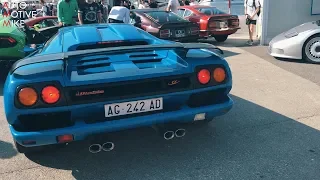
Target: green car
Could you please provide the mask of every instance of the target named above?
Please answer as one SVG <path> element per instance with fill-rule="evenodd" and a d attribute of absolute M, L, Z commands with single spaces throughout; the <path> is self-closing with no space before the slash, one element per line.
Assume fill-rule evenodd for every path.
<path fill-rule="evenodd" d="M 25 56 L 24 49 L 26 42 L 26 37 L 25 33 L 18 28 L 18 27 L 13 24 L 7 25 L 8 20 L 11 18 L 0 15 L 0 68 L 2 69 L 5 67 L 11 66 L 15 61 L 20 59 L 24 57 Z"/>

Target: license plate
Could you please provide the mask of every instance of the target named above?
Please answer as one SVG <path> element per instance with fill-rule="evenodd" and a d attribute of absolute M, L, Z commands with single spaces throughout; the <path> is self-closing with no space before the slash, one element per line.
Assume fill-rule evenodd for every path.
<path fill-rule="evenodd" d="M 163 109 L 163 98 L 154 98 L 156 99 L 151 99 L 141 100 L 128 102 L 109 104 L 105 105 L 105 117 L 109 117 L 125 115 L 132 114 L 147 112 L 161 110 Z"/>
<path fill-rule="evenodd" d="M 185 35 L 185 31 L 183 30 L 177 30 L 176 33 L 176 37 L 184 37 Z"/>

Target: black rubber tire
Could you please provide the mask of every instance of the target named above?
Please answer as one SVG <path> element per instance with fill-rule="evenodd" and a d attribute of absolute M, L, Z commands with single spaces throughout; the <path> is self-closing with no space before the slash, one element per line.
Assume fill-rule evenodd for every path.
<path fill-rule="evenodd" d="M 306 46 L 310 40 L 311 40 L 316 37 L 320 37 L 320 34 L 316 34 L 312 36 L 307 39 L 302 48 L 302 56 L 304 61 L 314 64 L 320 64 L 320 62 L 317 62 L 313 61 L 309 58 L 308 57 L 305 51 Z"/>
<path fill-rule="evenodd" d="M 218 36 L 214 36 L 215 40 L 218 42 L 225 42 L 227 40 L 228 36 L 229 35 L 216 35 Z"/>

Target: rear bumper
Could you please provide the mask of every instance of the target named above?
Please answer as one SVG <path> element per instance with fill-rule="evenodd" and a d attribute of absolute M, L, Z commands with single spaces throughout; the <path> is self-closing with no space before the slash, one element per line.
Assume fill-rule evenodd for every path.
<path fill-rule="evenodd" d="M 73 135 L 75 141 L 83 140 L 89 136 L 93 134 L 103 133 L 107 133 L 140 127 L 149 126 L 160 123 L 189 122 L 193 121 L 196 114 L 202 113 L 206 113 L 206 119 L 211 119 L 214 117 L 219 116 L 225 114 L 232 108 L 233 104 L 232 99 L 228 96 L 226 100 L 223 103 L 199 107 L 195 108 L 191 108 L 187 106 L 183 106 L 180 110 L 149 115 L 135 117 L 122 119 L 113 121 L 109 121 L 98 123 L 90 124 L 86 124 L 83 122 L 76 122 L 73 126 L 59 129 L 48 130 L 39 132 L 18 132 L 10 125 L 10 130 L 14 139 L 17 143 L 22 144 L 22 141 L 36 141 L 36 144 L 27 146 L 40 146 L 44 145 L 57 144 L 57 136 L 62 135 L 69 134 Z"/>
<path fill-rule="evenodd" d="M 174 37 L 166 39 L 164 40 L 177 41 L 190 41 L 197 40 L 201 37 L 199 35 L 195 35 L 193 36 L 187 36 L 179 38 Z"/>
<path fill-rule="evenodd" d="M 226 29 L 222 30 L 218 29 L 212 30 L 200 30 L 200 36 L 203 37 L 208 37 L 216 35 L 230 35 L 236 33 L 240 28 L 241 30 L 240 26 L 239 28 L 231 28 L 224 30 Z"/>

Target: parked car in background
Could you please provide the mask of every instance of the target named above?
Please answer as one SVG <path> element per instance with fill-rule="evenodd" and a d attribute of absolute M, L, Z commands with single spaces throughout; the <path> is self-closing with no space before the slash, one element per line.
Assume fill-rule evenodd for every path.
<path fill-rule="evenodd" d="M 55 16 L 46 16 L 42 17 L 38 17 L 30 19 L 24 21 L 25 24 L 30 27 L 34 27 L 34 25 L 38 24 L 40 28 L 45 28 L 58 25 L 59 24 L 58 22 L 58 18 Z"/>
<path fill-rule="evenodd" d="M 130 11 L 141 20 L 141 28 L 147 32 L 159 38 L 168 40 L 181 41 L 186 41 L 186 40 L 190 41 L 199 40 L 199 28 L 197 24 L 184 19 L 175 14 L 171 12 L 167 12 L 163 10 L 155 9 L 138 9 Z"/>
<path fill-rule="evenodd" d="M 30 27 L 26 24 L 23 26 L 19 27 L 12 23 L 7 24 L 12 18 L 0 15 L 0 23 L 2 27 L 0 29 L 0 77 L 4 78 L 3 74 L 7 74 L 7 70 L 18 60 L 23 58 L 28 55 L 25 51 L 25 47 L 29 47 L 32 44 L 43 44 L 55 34 L 56 34 L 60 27 L 54 26 L 43 28 L 36 30 Z"/>
<path fill-rule="evenodd" d="M 228 36 L 235 33 L 239 28 L 240 30 L 239 23 L 239 19 L 237 15 L 231 15 L 224 12 L 220 10 L 215 7 L 199 5 L 192 6 L 182 6 L 178 8 L 178 15 L 186 20 L 193 22 L 198 24 L 200 29 L 200 37 L 204 38 L 213 37 L 219 42 L 223 42 L 227 40 Z"/>
<path fill-rule="evenodd" d="M 8 66 L 10 68 L 15 61 L 24 57 L 24 54 L 23 49 L 25 45 L 26 41 L 26 37 L 24 33 L 16 26 L 14 24 L 4 25 L 7 21 L 8 23 L 10 19 L 11 18 L 0 15 L 0 26 L 1 24 L 0 33 L 0 71 L 1 75 L 3 74 L 4 70 L 4 69 L 8 69 Z"/>
<path fill-rule="evenodd" d="M 298 59 L 302 59 L 308 62 L 315 63 L 320 63 L 320 20 L 316 21 L 308 22 L 295 27 L 273 38 L 269 44 L 269 54 L 272 56 L 281 58 Z"/>

